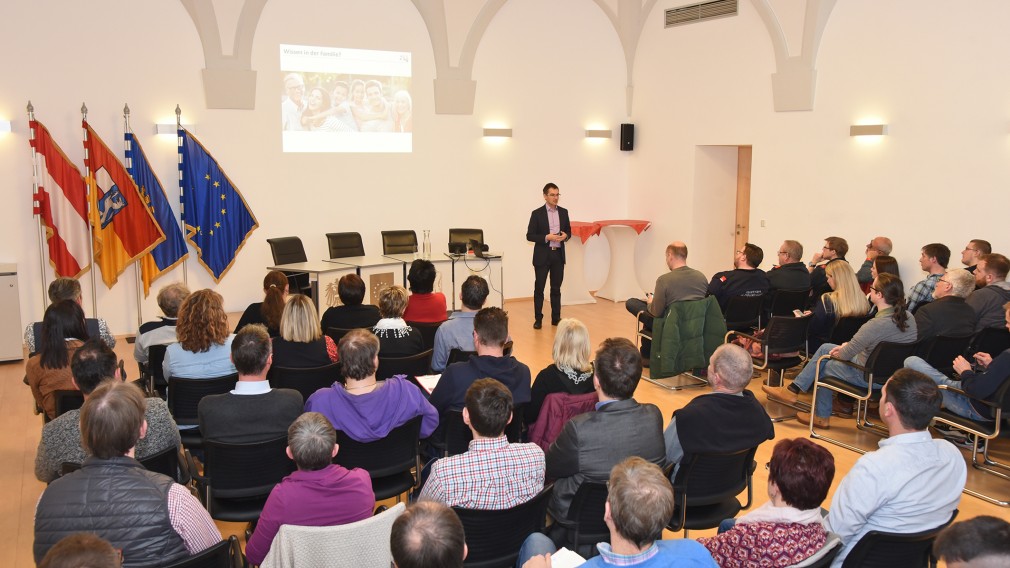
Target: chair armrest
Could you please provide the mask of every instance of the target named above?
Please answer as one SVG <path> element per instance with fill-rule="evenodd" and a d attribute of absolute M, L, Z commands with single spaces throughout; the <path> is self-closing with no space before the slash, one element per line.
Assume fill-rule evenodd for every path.
<path fill-rule="evenodd" d="M 205 500 L 206 490 L 210 484 L 210 478 L 205 476 L 200 473 L 194 457 L 187 448 L 184 452 L 184 464 L 187 474 L 195 485 L 206 508 L 206 498 Z"/>
<path fill-rule="evenodd" d="M 726 333 L 725 339 L 728 343 L 728 339 L 731 335 L 744 338 L 749 339 L 755 342 L 763 343 L 762 338 L 757 337 L 753 334 L 730 330 Z"/>
<path fill-rule="evenodd" d="M 977 398 L 970 395 L 963 390 L 958 388 L 946 385 L 938 385 L 941 390 L 948 390 L 959 394 L 966 397 L 975 402 L 978 402 L 996 410 L 996 409 L 1000 408 L 1000 405 L 986 400 Z"/>

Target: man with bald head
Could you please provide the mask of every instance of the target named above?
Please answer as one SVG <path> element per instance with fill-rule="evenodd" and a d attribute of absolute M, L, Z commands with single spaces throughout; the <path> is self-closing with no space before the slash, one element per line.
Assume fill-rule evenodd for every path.
<path fill-rule="evenodd" d="M 885 256 L 890 255 L 893 247 L 892 242 L 889 238 L 882 236 L 877 236 L 867 244 L 866 249 L 865 259 L 856 274 L 857 280 L 865 292 L 868 291 L 870 284 L 872 284 L 873 278 L 871 271 L 873 263 L 877 256 L 883 255 Z"/>
<path fill-rule="evenodd" d="M 654 293 L 646 293 L 646 300 L 631 298 L 626 301 L 626 308 L 632 315 L 644 311 L 642 318 L 644 329 L 651 331 L 654 317 L 663 317 L 668 306 L 676 301 L 697 300 L 705 298 L 709 281 L 701 272 L 687 266 L 687 246 L 684 242 L 676 241 L 666 247 L 666 263 L 670 271 L 660 276 L 656 282 Z M 650 357 L 651 341 L 642 339 L 642 356 L 646 359 Z"/>

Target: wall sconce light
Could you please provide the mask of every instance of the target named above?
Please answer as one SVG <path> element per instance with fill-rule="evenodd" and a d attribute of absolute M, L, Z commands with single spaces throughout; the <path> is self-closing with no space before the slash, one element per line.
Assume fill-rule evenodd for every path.
<path fill-rule="evenodd" d="M 0 120 L 0 134 L 12 132 L 12 121 L 8 120 Z"/>
<path fill-rule="evenodd" d="M 608 138 L 612 138 L 612 130 L 598 130 L 593 129 L 585 131 L 585 138 L 596 138 L 601 139 Z"/>
<path fill-rule="evenodd" d="M 483 128 L 483 137 L 488 137 L 511 138 L 512 136 L 512 128 Z"/>
<path fill-rule="evenodd" d="M 174 123 L 170 124 L 155 124 L 155 134 L 161 135 L 162 134 L 167 134 L 176 135 L 178 131 L 178 126 Z M 188 130 L 190 129 L 192 125 L 183 124 L 182 127 Z"/>
<path fill-rule="evenodd" d="M 857 136 L 883 136 L 888 134 L 888 125 L 884 124 L 873 124 L 871 125 L 854 125 L 850 126 L 850 136 L 854 137 Z"/>

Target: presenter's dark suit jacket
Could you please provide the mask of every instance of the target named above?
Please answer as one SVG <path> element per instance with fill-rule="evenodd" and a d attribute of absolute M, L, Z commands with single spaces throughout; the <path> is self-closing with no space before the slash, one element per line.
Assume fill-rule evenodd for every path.
<path fill-rule="evenodd" d="M 532 211 L 527 232 L 527 240 L 534 243 L 533 266 L 541 266 L 549 264 L 550 243 L 545 240 L 550 231 L 550 227 L 546 204 Z M 558 208 L 560 226 L 560 230 L 571 238 L 571 226 L 567 209 L 559 206 Z M 565 245 L 562 241 L 560 251 L 562 263 L 565 263 Z"/>
<path fill-rule="evenodd" d="M 573 497 L 583 481 L 606 482 L 609 478 L 612 467 L 629 456 L 638 456 L 661 467 L 665 464 L 666 458 L 662 414 L 654 404 L 640 404 L 634 398 L 608 403 L 598 410 L 573 417 L 563 428 L 561 433 L 546 453 L 546 476 L 556 480 L 549 507 L 550 514 L 563 525 L 568 525 L 567 516 Z"/>

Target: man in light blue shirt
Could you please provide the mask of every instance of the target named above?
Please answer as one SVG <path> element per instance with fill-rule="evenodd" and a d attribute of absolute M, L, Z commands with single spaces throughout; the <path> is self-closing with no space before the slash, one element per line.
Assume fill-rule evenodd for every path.
<path fill-rule="evenodd" d="M 924 374 L 905 368 L 896 372 L 883 387 L 880 405 L 880 415 L 891 436 L 880 442 L 878 450 L 862 456 L 842 481 L 833 498 L 828 520 L 831 531 L 839 535 L 844 545 L 842 552 L 835 558 L 832 567 L 838 567 L 861 537 L 871 530 L 905 533 L 915 533 L 939 527 L 948 521 L 959 502 L 966 480 L 966 465 L 960 451 L 947 441 L 932 438 L 926 427 L 940 409 L 942 397 L 936 384 Z"/>
<path fill-rule="evenodd" d="M 470 275 L 461 286 L 460 296 L 462 303 L 462 311 L 453 313 L 450 318 L 439 326 L 435 336 L 431 366 L 434 372 L 441 373 L 445 369 L 451 349 L 455 348 L 465 351 L 474 351 L 473 324 L 474 316 L 483 306 L 489 293 L 488 283 L 482 277 L 475 275 Z"/>

